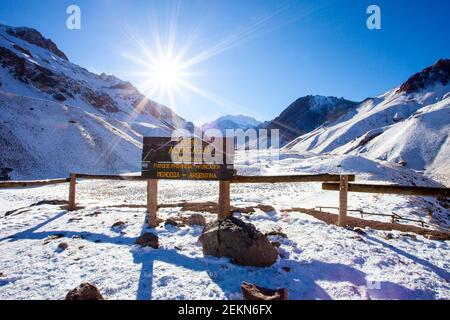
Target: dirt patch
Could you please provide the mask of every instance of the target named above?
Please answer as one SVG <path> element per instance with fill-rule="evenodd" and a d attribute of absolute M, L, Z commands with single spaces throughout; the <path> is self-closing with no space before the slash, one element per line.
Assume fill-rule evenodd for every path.
<path fill-rule="evenodd" d="M 16 209 L 12 210 L 6 212 L 4 216 L 7 217 L 7 216 L 16 215 L 30 211 L 30 209 L 28 208 L 44 205 L 63 205 L 68 203 L 68 201 L 66 200 L 60 200 L 54 199 L 56 200 L 45 200 L 34 203 L 29 206 Z"/>
<path fill-rule="evenodd" d="M 419 227 L 395 223 L 391 223 L 368 220 L 352 217 L 347 217 L 347 225 L 354 228 L 356 227 L 361 228 L 368 227 L 377 230 L 390 231 L 395 230 L 403 232 L 412 233 L 418 234 L 426 237 L 430 239 L 439 240 L 450 240 L 450 233 L 427 229 Z M 338 215 L 330 213 L 318 211 L 313 209 L 297 208 L 287 209 L 282 212 L 298 212 L 310 215 L 328 224 L 337 224 L 338 219 Z"/>
<path fill-rule="evenodd" d="M 207 212 L 217 214 L 218 212 L 218 204 L 215 202 L 201 202 L 197 203 L 184 201 L 179 203 L 167 204 L 159 204 L 157 209 L 166 208 L 180 208 L 180 211 L 201 212 Z M 256 206 L 241 207 L 237 207 L 231 206 L 230 213 L 238 212 L 248 214 L 254 213 L 256 208 L 266 212 L 276 211 L 274 210 L 276 209 L 269 205 L 260 204 Z M 112 205 L 107 207 L 122 208 L 146 208 L 146 205 L 130 204 L 123 203 L 125 204 Z"/>

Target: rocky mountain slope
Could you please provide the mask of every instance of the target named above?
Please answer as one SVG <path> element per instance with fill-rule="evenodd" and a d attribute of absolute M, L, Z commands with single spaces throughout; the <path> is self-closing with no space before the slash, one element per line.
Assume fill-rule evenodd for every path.
<path fill-rule="evenodd" d="M 286 108 L 278 117 L 259 126 L 262 129 L 280 129 L 280 145 L 284 145 L 288 143 L 299 136 L 312 131 L 326 122 L 332 121 L 338 118 L 354 109 L 357 103 L 340 98 L 320 96 L 306 96 L 298 99 Z"/>
<path fill-rule="evenodd" d="M 361 155 L 368 158 L 396 162 L 412 169 L 422 171 L 445 184 L 450 185 L 450 144 L 449 140 L 450 126 L 450 59 L 442 60 L 414 75 L 400 86 L 374 99 L 368 99 L 359 105 L 355 111 L 299 137 L 287 145 L 286 148 L 298 152 L 349 154 Z"/>
<path fill-rule="evenodd" d="M 104 74 L 98 75 L 70 62 L 66 55 L 50 40 L 41 35 L 38 31 L 28 28 L 17 28 L 0 25 L 0 145 L 2 149 L 0 156 L 0 175 L 16 178 L 42 178 L 60 176 L 66 176 L 71 171 L 97 172 L 112 173 L 139 169 L 142 136 L 168 135 L 173 128 L 182 128 L 193 129 L 193 124 L 183 119 L 169 108 L 152 101 L 138 91 L 131 83 L 123 81 L 113 76 Z"/>

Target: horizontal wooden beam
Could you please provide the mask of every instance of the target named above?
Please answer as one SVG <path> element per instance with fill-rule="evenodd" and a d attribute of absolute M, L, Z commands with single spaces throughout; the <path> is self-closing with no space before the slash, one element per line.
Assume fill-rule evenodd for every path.
<path fill-rule="evenodd" d="M 316 175 L 293 175 L 271 176 L 234 176 L 231 181 L 231 183 L 280 183 L 303 182 L 312 182 L 335 181 L 340 181 L 340 175 L 320 174 Z M 346 175 L 349 177 L 349 181 L 355 181 L 355 175 Z"/>
<path fill-rule="evenodd" d="M 116 175 L 101 175 L 81 174 L 77 174 L 79 173 L 75 174 L 77 179 L 98 180 L 111 180 L 132 181 L 147 181 L 147 179 L 140 176 L 136 176 Z"/>
<path fill-rule="evenodd" d="M 437 197 L 441 196 L 446 197 L 450 197 L 450 188 L 438 188 L 426 187 L 410 186 L 388 185 L 359 184 L 351 183 L 348 186 L 348 192 L 364 193 L 387 194 L 409 195 L 418 196 L 430 196 Z M 339 191 L 339 183 L 322 183 L 322 190 L 335 191 Z"/>
<path fill-rule="evenodd" d="M 45 180 L 23 181 L 0 181 L 0 189 L 5 188 L 18 188 L 29 187 L 40 186 L 58 184 L 66 183 L 70 181 L 70 179 L 68 178 L 64 178 L 62 179 L 49 179 Z"/>

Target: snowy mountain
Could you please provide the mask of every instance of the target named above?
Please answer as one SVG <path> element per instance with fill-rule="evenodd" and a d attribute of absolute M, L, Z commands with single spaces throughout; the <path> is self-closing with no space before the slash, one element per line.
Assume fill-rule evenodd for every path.
<path fill-rule="evenodd" d="M 97 75 L 69 61 L 67 57 L 51 40 L 44 37 L 36 30 L 28 28 L 17 28 L 0 25 L 0 145 L 2 149 L 0 156 L 0 174 L 7 172 L 13 178 L 44 178 L 66 176 L 71 171 L 115 173 L 133 170 L 139 170 L 142 136 L 169 135 L 172 128 L 182 128 L 193 129 L 193 124 L 185 120 L 168 108 L 150 100 L 138 91 L 132 84 L 106 74 Z"/>
<path fill-rule="evenodd" d="M 251 117 L 242 115 L 226 115 L 219 118 L 211 122 L 203 124 L 201 127 L 202 130 L 205 131 L 209 129 L 219 129 L 225 136 L 225 129 L 241 129 L 245 131 L 252 128 L 255 128 L 261 124 L 261 122 Z"/>
<path fill-rule="evenodd" d="M 284 145 L 301 135 L 312 131 L 326 122 L 332 121 L 353 110 L 357 103 L 340 98 L 320 96 L 313 96 L 309 95 L 298 99 L 286 108 L 279 116 L 272 120 L 261 125 L 261 129 L 280 129 L 280 144 Z"/>
<path fill-rule="evenodd" d="M 439 60 L 436 64 L 414 75 L 399 87 L 392 90 L 374 99 L 368 99 L 360 104 L 354 111 L 307 134 L 300 136 L 285 147 L 288 149 L 301 152 L 346 154 L 361 155 L 368 158 L 396 162 L 415 170 L 424 171 L 428 175 L 448 185 L 450 178 L 450 144 L 449 140 L 450 126 L 450 60 Z"/>

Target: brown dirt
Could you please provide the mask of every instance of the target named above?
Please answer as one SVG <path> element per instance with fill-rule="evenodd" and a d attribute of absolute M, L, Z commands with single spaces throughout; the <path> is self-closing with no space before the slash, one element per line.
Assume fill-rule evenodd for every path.
<path fill-rule="evenodd" d="M 378 230 L 390 231 L 395 230 L 403 232 L 415 233 L 423 236 L 435 239 L 444 240 L 450 240 L 450 233 L 427 229 L 415 226 L 406 225 L 397 223 L 380 222 L 378 221 L 368 220 L 352 217 L 347 217 L 347 226 L 355 228 L 355 227 L 362 228 L 367 227 Z M 337 214 L 328 213 L 319 211 L 313 209 L 297 208 L 287 209 L 282 212 L 298 212 L 310 215 L 328 224 L 337 224 L 338 216 Z"/>

